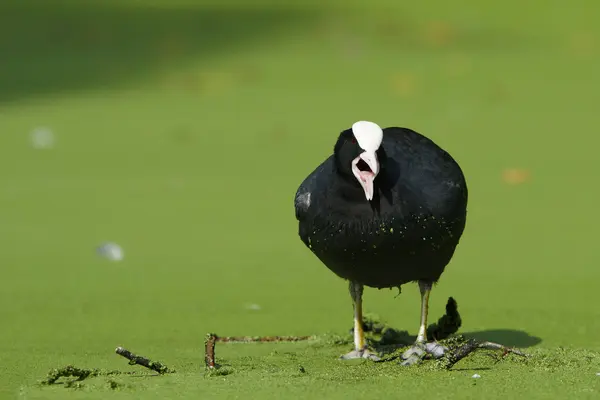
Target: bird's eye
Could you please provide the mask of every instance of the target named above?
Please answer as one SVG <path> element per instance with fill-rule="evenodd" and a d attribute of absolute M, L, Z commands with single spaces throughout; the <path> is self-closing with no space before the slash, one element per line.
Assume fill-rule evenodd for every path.
<path fill-rule="evenodd" d="M 353 136 L 351 139 L 351 143 L 356 144 L 357 142 L 355 138 Z"/>

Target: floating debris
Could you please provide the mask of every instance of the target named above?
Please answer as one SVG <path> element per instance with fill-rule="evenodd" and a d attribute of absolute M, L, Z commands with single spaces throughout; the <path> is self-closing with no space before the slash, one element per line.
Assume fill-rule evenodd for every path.
<path fill-rule="evenodd" d="M 33 129 L 30 135 L 30 138 L 32 146 L 37 149 L 49 149 L 54 146 L 55 138 L 53 131 L 49 128 L 45 127 L 38 127 Z"/>
<path fill-rule="evenodd" d="M 525 183 L 531 179 L 531 172 L 525 169 L 513 168 L 508 168 L 503 171 L 502 176 L 503 181 L 508 184 L 512 185 L 516 185 Z"/>
<path fill-rule="evenodd" d="M 97 248 L 97 253 L 101 256 L 109 260 L 114 261 L 121 261 L 124 257 L 124 253 L 122 249 L 118 244 L 112 242 L 104 243 Z"/>

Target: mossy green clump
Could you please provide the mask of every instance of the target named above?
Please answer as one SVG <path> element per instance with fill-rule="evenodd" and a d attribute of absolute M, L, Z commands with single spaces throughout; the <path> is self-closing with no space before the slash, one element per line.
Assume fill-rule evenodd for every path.
<path fill-rule="evenodd" d="M 517 361 L 524 365 L 537 369 L 542 369 L 549 372 L 554 372 L 566 368 L 570 369 L 585 368 L 593 366 L 600 368 L 600 352 L 582 349 L 572 349 L 563 347 L 559 347 L 553 350 L 541 349 L 533 350 L 528 358 L 517 358 Z"/>
<path fill-rule="evenodd" d="M 75 381 L 81 381 L 87 378 L 92 377 L 98 376 L 107 373 L 97 369 L 88 369 L 78 368 L 71 365 L 67 365 L 67 366 L 59 368 L 55 368 L 49 371 L 45 380 L 44 379 L 41 383 L 45 385 L 50 385 L 56 383 L 60 378 L 65 377 L 67 378 L 72 377 L 76 378 Z"/>
<path fill-rule="evenodd" d="M 80 382 L 86 379 L 103 376 L 130 375 L 136 375 L 136 372 L 126 372 L 114 370 L 90 369 L 80 368 L 70 365 L 59 368 L 55 368 L 49 371 L 46 378 L 40 383 L 43 385 L 48 385 L 57 384 L 61 378 L 76 378 L 65 382 L 65 387 L 76 387 L 75 382 Z"/>
<path fill-rule="evenodd" d="M 208 368 L 206 371 L 205 376 L 208 377 L 226 376 L 231 374 L 235 371 L 232 368 L 228 367 L 221 367 L 217 368 Z"/>
<path fill-rule="evenodd" d="M 73 380 L 65 382 L 64 387 L 70 389 L 74 389 L 79 390 L 77 389 L 82 389 L 86 386 L 85 385 L 82 381 L 76 380 Z"/>
<path fill-rule="evenodd" d="M 110 371 L 98 369 L 94 369 L 78 368 L 71 365 L 59 368 L 55 368 L 49 371 L 45 380 L 40 383 L 43 385 L 52 385 L 62 383 L 64 388 L 71 389 L 82 389 L 86 387 L 83 381 L 90 378 L 100 377 L 102 376 L 109 377 L 106 381 L 105 387 L 109 389 L 114 390 L 131 387 L 129 385 L 111 378 L 110 377 L 118 375 L 134 375 L 134 373 L 117 371 Z M 75 378 L 73 379 L 68 379 L 61 383 L 61 378 Z"/>
<path fill-rule="evenodd" d="M 454 335 L 450 337 L 440 340 L 439 341 L 440 344 L 449 348 L 457 348 L 467 343 L 468 339 L 462 335 L 458 334 L 460 335 Z"/>
<path fill-rule="evenodd" d="M 126 389 L 132 387 L 128 384 L 112 379 L 107 379 L 106 382 L 106 387 L 112 390 Z"/>

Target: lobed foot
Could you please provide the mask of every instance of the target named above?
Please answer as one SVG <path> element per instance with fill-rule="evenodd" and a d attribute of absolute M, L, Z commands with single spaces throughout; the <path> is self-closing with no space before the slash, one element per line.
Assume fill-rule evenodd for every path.
<path fill-rule="evenodd" d="M 420 363 L 423 359 L 428 358 L 432 358 L 437 359 L 443 357 L 448 348 L 445 347 L 435 342 L 431 342 L 427 343 L 416 343 L 410 348 L 403 353 L 401 357 L 402 359 L 401 365 L 406 366 L 412 365 Z"/>
<path fill-rule="evenodd" d="M 368 359 L 374 361 L 379 361 L 381 360 L 379 356 L 367 349 L 362 349 L 364 350 L 354 350 L 346 354 L 341 356 L 340 359 L 346 360 L 355 359 L 361 359 L 359 358 Z"/>

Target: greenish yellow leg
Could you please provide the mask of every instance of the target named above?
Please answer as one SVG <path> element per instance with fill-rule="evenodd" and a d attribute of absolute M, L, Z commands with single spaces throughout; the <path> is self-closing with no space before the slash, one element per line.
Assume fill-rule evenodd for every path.
<path fill-rule="evenodd" d="M 362 302 L 362 295 L 364 290 L 363 286 L 352 282 L 350 284 L 350 291 L 353 303 L 354 315 L 354 340 L 355 350 L 360 351 L 365 349 L 365 339 L 363 327 Z"/>
<path fill-rule="evenodd" d="M 419 332 L 415 344 L 403 353 L 402 357 L 403 361 L 400 363 L 403 365 L 412 365 L 421 362 L 422 358 L 428 354 L 435 358 L 439 358 L 443 356 L 447 348 L 435 342 L 427 343 L 427 330 L 428 308 L 429 300 L 432 284 L 428 282 L 419 281 L 419 285 L 421 296 L 421 314 Z"/>
<path fill-rule="evenodd" d="M 429 283 L 425 283 L 420 281 L 419 285 L 421 296 L 421 307 L 420 326 L 416 342 L 419 343 L 423 343 L 427 342 L 427 335 L 426 328 L 427 330 L 428 310 L 428 306 L 431 289 L 432 285 Z"/>
<path fill-rule="evenodd" d="M 343 359 L 347 359 L 364 358 L 374 360 L 379 360 L 379 357 L 367 349 L 363 326 L 362 303 L 362 296 L 364 289 L 363 285 L 354 282 L 350 282 L 349 289 L 353 303 L 354 315 L 354 327 L 353 331 L 354 337 L 354 345 L 355 349 L 347 354 L 340 357 Z"/>

